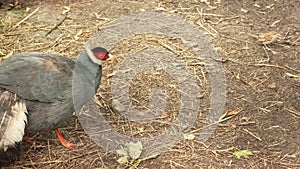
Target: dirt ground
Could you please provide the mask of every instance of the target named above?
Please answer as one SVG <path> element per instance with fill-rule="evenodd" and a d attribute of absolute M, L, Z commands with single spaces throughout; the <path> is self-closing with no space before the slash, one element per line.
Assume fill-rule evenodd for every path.
<path fill-rule="evenodd" d="M 295 169 L 300 167 L 300 121 L 300 1 L 268 0 L 261 1 L 187 0 L 179 1 L 175 0 L 137 1 L 119 0 L 111 1 L 106 0 L 92 1 L 87 0 L 79 1 L 66 0 L 54 1 L 33 1 L 26 1 L 21 5 L 6 7 L 0 11 L 0 59 L 11 53 L 38 51 L 60 54 L 67 57 L 74 58 L 79 54 L 88 38 L 100 28 L 121 16 L 144 11 L 158 11 L 177 15 L 196 25 L 202 32 L 208 36 L 218 53 L 224 68 L 227 79 L 227 97 L 224 114 L 228 117 L 220 123 L 212 136 L 204 144 L 196 139 L 184 139 L 167 151 L 155 157 L 138 162 L 123 164 L 118 163 L 119 156 L 115 154 L 106 152 L 92 141 L 83 130 L 75 116 L 66 121 L 60 129 L 66 138 L 73 142 L 83 142 L 83 146 L 71 149 L 67 149 L 62 146 L 53 131 L 41 131 L 32 143 L 23 142 L 22 155 L 19 161 L 5 168 L 177 168 L 291 168 Z M 150 136 L 158 134 L 172 123 L 178 112 L 178 106 L 176 82 L 163 72 L 146 72 L 135 77 L 130 87 L 130 93 L 133 104 L 137 107 L 149 107 L 147 99 L 151 86 L 161 87 L 169 95 L 166 112 L 170 112 L 170 116 L 163 119 L 163 123 L 153 123 L 142 125 L 127 121 L 114 110 L 111 101 L 110 82 L 114 70 L 124 57 L 142 49 L 144 44 L 161 47 L 158 42 L 162 39 L 177 51 L 184 51 L 181 42 L 163 37 L 139 35 L 123 41 L 119 43 L 110 51 L 120 59 L 116 62 L 103 63 L 103 74 L 100 88 L 97 96 L 100 103 L 100 107 L 106 118 L 117 132 L 130 136 L 142 137 L 144 135 Z M 203 120 L 200 113 L 205 114 L 209 108 L 210 83 L 205 81 L 207 75 L 202 64 L 192 68 L 199 80 L 198 84 L 202 97 L 199 116 L 195 125 L 189 132 L 197 136 L 200 132 L 203 125 Z M 253 154 L 246 157 L 237 158 L 233 153 L 241 150 L 249 150 Z M 189 52 L 180 54 L 183 58 Z M 144 81 L 153 81 L 151 85 Z M 141 77 L 147 80 L 142 81 Z"/>

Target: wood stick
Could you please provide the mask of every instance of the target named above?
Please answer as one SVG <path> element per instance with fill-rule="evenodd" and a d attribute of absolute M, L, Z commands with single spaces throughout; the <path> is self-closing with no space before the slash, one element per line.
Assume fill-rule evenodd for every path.
<path fill-rule="evenodd" d="M 31 13 L 19 22 L 14 26 L 14 28 L 19 26 L 20 24 L 24 22 L 28 19 L 39 10 L 39 7 L 37 8 Z"/>

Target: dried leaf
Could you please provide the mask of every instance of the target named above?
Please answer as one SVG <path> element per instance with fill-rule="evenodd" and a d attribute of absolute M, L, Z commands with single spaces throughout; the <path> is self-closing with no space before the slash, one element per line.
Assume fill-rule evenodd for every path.
<path fill-rule="evenodd" d="M 107 77 L 111 77 L 115 75 L 117 72 L 118 71 L 113 71 L 112 73 L 108 74 L 107 73 Z"/>
<path fill-rule="evenodd" d="M 166 9 L 162 7 L 157 7 L 156 10 L 159 11 L 166 11 Z"/>
<path fill-rule="evenodd" d="M 64 11 L 61 13 L 64 15 L 68 13 L 70 11 L 71 7 L 67 6 L 64 6 Z"/>
<path fill-rule="evenodd" d="M 83 33 L 81 29 L 74 37 L 75 41 L 77 41 L 78 40 L 80 35 Z"/>
<path fill-rule="evenodd" d="M 269 44 L 274 42 L 278 39 L 279 35 L 277 32 L 272 31 L 270 32 L 258 35 L 258 40 L 259 42 L 263 42 L 265 44 Z"/>
<path fill-rule="evenodd" d="M 127 73 L 133 70 L 130 68 L 128 69 L 120 70 L 121 73 Z"/>
<path fill-rule="evenodd" d="M 275 27 L 277 23 L 278 23 L 282 20 L 278 20 L 274 21 L 271 25 L 271 27 Z"/>
<path fill-rule="evenodd" d="M 245 13 L 248 13 L 249 11 L 245 9 L 241 8 L 241 11 Z"/>
<path fill-rule="evenodd" d="M 251 118 L 249 117 L 242 117 L 241 120 L 249 122 L 247 121 L 250 121 Z"/>
<path fill-rule="evenodd" d="M 184 139 L 189 140 L 193 140 L 195 137 L 195 135 L 193 134 L 184 134 L 183 137 L 184 135 Z"/>
<path fill-rule="evenodd" d="M 13 51 L 12 51 L 6 55 L 2 57 L 0 57 L 0 62 L 3 60 L 8 58 L 13 55 Z"/>
<path fill-rule="evenodd" d="M 253 6 L 260 8 L 260 4 L 259 6 L 256 2 Z"/>
<path fill-rule="evenodd" d="M 272 5 L 268 5 L 264 8 L 269 9 L 274 9 L 274 4 L 270 4 Z"/>
<path fill-rule="evenodd" d="M 232 110 L 228 111 L 221 116 L 220 119 L 225 119 L 227 117 L 236 115 L 240 112 L 242 111 L 240 110 Z"/>
<path fill-rule="evenodd" d="M 167 112 L 162 112 L 162 117 L 168 117 L 169 116 Z"/>
<path fill-rule="evenodd" d="M 271 89 L 275 89 L 276 88 L 276 84 L 277 83 L 274 82 L 270 83 L 267 87 Z"/>
<path fill-rule="evenodd" d="M 11 51 L 11 52 L 4 56 L 3 59 L 6 59 L 13 55 L 13 51 Z"/>

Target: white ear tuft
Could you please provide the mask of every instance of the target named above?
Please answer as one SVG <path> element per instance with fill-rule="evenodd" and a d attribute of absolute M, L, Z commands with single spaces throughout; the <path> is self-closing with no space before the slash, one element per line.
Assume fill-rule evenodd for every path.
<path fill-rule="evenodd" d="M 96 57 L 89 47 L 85 46 L 87 47 L 85 47 L 87 54 L 92 61 L 93 62 L 99 65 L 102 65 L 102 61 L 96 58 Z"/>

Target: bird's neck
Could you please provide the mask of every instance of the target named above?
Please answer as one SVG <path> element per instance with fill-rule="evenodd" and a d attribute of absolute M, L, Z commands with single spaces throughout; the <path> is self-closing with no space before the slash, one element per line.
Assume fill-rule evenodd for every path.
<path fill-rule="evenodd" d="M 81 67 L 78 69 L 81 69 L 81 73 L 82 75 L 87 77 L 92 82 L 96 84 L 94 84 L 96 89 L 97 89 L 100 83 L 102 73 L 102 69 L 101 65 L 99 65 L 93 62 L 90 58 L 86 52 L 82 52 L 77 59 L 76 66 L 75 66 L 77 70 L 78 66 Z"/>
<path fill-rule="evenodd" d="M 82 66 L 85 70 L 85 71 L 93 75 L 96 75 L 93 77 L 96 77 L 99 70 L 100 67 L 101 69 L 101 65 L 99 65 L 93 62 L 88 55 L 87 52 L 82 52 L 77 59 L 77 63 L 79 63 L 81 67 Z"/>

